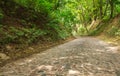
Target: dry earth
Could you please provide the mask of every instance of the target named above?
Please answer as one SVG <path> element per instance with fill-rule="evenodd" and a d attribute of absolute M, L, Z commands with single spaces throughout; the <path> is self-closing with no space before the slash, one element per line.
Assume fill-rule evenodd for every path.
<path fill-rule="evenodd" d="M 103 41 L 96 38 L 88 37 L 82 37 L 84 38 L 79 38 L 61 45 L 54 47 L 45 51 L 41 53 L 35 54 L 29 57 L 15 61 L 11 63 L 9 63 L 1 68 L 0 69 L 0 76 L 120 76 L 120 57 L 119 46 L 114 46 L 107 43 Z"/>

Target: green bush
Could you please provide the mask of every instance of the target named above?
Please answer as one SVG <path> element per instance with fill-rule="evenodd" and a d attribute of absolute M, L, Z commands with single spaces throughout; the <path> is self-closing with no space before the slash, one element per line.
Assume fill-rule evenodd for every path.
<path fill-rule="evenodd" d="M 108 30 L 107 34 L 110 36 L 120 36 L 120 31 L 119 27 L 117 27 L 113 26 L 110 30 Z"/>
<path fill-rule="evenodd" d="M 53 5 L 52 2 L 51 4 L 49 0 L 34 0 L 36 1 L 32 0 L 14 0 L 14 1 L 23 6 L 29 8 L 31 8 L 37 12 L 47 13 L 48 12 L 52 9 Z"/>
<path fill-rule="evenodd" d="M 76 15 L 73 14 L 73 10 L 71 10 L 69 6 L 68 7 L 66 3 L 66 8 L 64 7 L 60 7 L 56 10 L 50 13 L 50 16 L 51 20 L 48 25 L 50 25 L 46 27 L 49 27 L 55 31 L 53 31 L 51 32 L 52 36 L 54 33 L 54 38 L 56 34 L 56 37 L 64 39 L 67 37 L 72 35 L 72 32 L 74 27 Z"/>
<path fill-rule="evenodd" d="M 80 35 L 86 35 L 87 33 L 87 32 L 84 26 L 82 24 L 78 29 L 79 36 Z"/>
<path fill-rule="evenodd" d="M 68 34 L 64 27 L 62 27 L 59 23 L 59 21 L 51 21 L 47 26 L 46 30 L 48 30 L 47 34 L 48 32 L 48 36 L 50 36 L 53 40 L 60 39 L 64 39 L 69 36 L 68 35 Z"/>
<path fill-rule="evenodd" d="M 117 33 L 116 31 L 115 34 L 116 36 L 120 36 L 120 29 L 118 31 L 117 29 Z"/>
<path fill-rule="evenodd" d="M 0 19 L 2 19 L 4 15 L 0 12 Z"/>
<path fill-rule="evenodd" d="M 46 32 L 42 30 L 35 27 L 33 28 L 22 28 L 18 29 L 14 27 L 10 27 L 10 29 L 9 27 L 10 31 L 4 32 L 3 28 L 2 30 L 1 28 L 0 33 L 3 37 L 1 37 L 0 42 L 0 43 L 5 44 L 10 43 L 25 44 L 29 44 L 35 42 L 36 42 L 40 37 L 41 41 L 46 34 Z"/>
<path fill-rule="evenodd" d="M 0 23 L 1 23 L 4 16 L 4 15 L 1 9 L 0 10 Z"/>
<path fill-rule="evenodd" d="M 69 0 L 71 1 L 58 1 L 42 0 L 35 0 L 37 1 L 29 0 L 14 0 L 14 1 L 23 6 L 27 8 L 29 8 L 33 10 L 34 12 L 39 13 L 40 13 L 41 16 L 42 14 L 42 18 L 46 18 L 48 20 L 48 24 L 47 22 L 43 27 L 45 27 L 42 29 L 47 30 L 47 35 L 51 37 L 53 39 L 64 39 L 69 36 L 72 35 L 73 28 L 75 23 L 77 22 L 75 21 L 80 21 L 75 17 L 77 17 L 76 14 L 75 10 L 76 12 L 77 10 L 75 1 Z M 54 8 L 57 7 L 57 9 Z M 33 16 L 32 14 L 31 18 Z M 40 20 L 42 20 L 41 18 Z"/>

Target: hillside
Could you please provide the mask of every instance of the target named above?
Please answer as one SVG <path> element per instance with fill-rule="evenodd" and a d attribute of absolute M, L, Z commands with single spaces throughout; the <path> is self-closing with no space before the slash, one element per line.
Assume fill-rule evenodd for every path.
<path fill-rule="evenodd" d="M 42 12 L 35 11 L 33 8 L 28 8 L 19 3 L 14 1 L 14 0 L 9 1 L 5 0 L 2 0 L 0 3 L 0 66 L 2 66 L 9 62 L 13 61 L 14 60 L 30 56 L 30 55 L 41 52 L 47 49 L 56 45 L 61 44 L 67 41 L 74 39 L 74 37 L 68 36 L 63 36 L 65 35 L 59 36 L 60 32 L 58 32 L 61 27 L 58 27 L 60 26 L 54 28 L 53 26 L 55 25 L 51 24 L 52 25 L 48 24 L 52 21 L 52 18 L 49 18 L 48 13 L 47 11 L 43 11 L 42 9 Z M 38 48 L 39 45 L 39 50 L 34 48 Z M 63 33 L 61 29 L 62 35 Z"/>
<path fill-rule="evenodd" d="M 106 26 L 104 30 L 99 37 L 115 45 L 120 45 L 120 14 L 119 14 L 112 19 L 106 23 L 104 24 L 108 26 L 107 27 Z"/>
<path fill-rule="evenodd" d="M 116 31 L 120 29 L 120 14 L 117 15 L 108 22 L 108 27 L 106 27 L 105 31 L 104 29 L 104 34 L 106 32 L 110 32 L 111 31 L 112 33 L 112 29 L 116 28 Z"/>

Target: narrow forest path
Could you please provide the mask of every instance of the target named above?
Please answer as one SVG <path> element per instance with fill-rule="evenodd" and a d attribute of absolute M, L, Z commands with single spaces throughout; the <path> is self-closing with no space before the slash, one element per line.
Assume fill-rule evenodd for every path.
<path fill-rule="evenodd" d="M 89 37 L 82 37 L 84 38 L 79 38 L 61 45 L 54 47 L 43 52 L 38 54 L 35 54 L 27 58 L 18 60 L 14 62 L 8 64 L 1 68 L 0 69 L 0 76 L 120 76 L 120 56 L 119 47 L 115 46 L 113 46 L 101 40 L 95 38 Z"/>

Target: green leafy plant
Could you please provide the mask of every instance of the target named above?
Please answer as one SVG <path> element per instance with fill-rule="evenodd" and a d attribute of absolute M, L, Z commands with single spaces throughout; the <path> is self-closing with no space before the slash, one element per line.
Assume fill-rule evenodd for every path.
<path fill-rule="evenodd" d="M 87 32 L 84 26 L 82 24 L 78 29 L 78 34 L 81 35 L 87 35 Z"/>
<path fill-rule="evenodd" d="M 120 36 L 120 29 L 117 27 L 114 26 L 106 33 L 110 36 Z"/>
<path fill-rule="evenodd" d="M 4 31 L 2 28 L 0 31 L 1 31 L 1 35 L 3 36 L 0 41 L 2 44 L 12 43 L 10 42 L 14 43 L 23 44 L 24 43 L 29 44 L 35 42 L 40 38 L 42 39 L 46 34 L 46 32 L 37 28 L 33 27 L 35 28 L 20 28 L 18 29 L 14 27 L 10 27 L 10 31 L 4 32 Z"/>
<path fill-rule="evenodd" d="M 2 19 L 4 15 L 0 12 L 0 19 Z"/>
<path fill-rule="evenodd" d="M 116 36 L 120 36 L 120 29 L 118 31 L 117 29 L 117 33 L 116 31 L 115 34 Z"/>
<path fill-rule="evenodd" d="M 4 13 L 3 15 L 1 8 L 0 11 L 0 24 L 4 16 Z"/>

